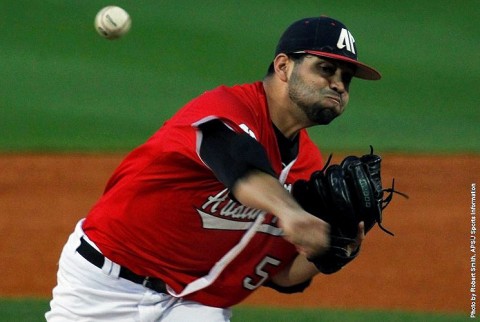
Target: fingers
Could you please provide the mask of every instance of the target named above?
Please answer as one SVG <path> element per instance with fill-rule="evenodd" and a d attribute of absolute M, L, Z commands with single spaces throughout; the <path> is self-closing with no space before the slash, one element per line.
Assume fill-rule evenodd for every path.
<path fill-rule="evenodd" d="M 365 239 L 365 225 L 363 221 L 362 220 L 359 224 L 358 229 L 357 241 L 360 243 Z"/>

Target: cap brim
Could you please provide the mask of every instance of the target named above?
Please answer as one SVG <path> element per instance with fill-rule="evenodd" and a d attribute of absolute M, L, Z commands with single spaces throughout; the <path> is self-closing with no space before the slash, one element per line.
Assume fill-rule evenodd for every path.
<path fill-rule="evenodd" d="M 347 62 L 353 64 L 357 67 L 354 77 L 355 77 L 367 80 L 377 80 L 381 79 L 381 74 L 377 70 L 353 59 L 340 55 L 326 52 L 310 50 L 304 50 L 304 52 L 313 55 L 330 58 Z"/>

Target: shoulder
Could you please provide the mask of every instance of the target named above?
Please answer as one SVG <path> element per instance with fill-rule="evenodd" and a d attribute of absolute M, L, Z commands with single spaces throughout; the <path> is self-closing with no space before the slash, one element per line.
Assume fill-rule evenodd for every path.
<path fill-rule="evenodd" d="M 203 115 L 222 119 L 246 128 L 257 131 L 259 126 L 260 127 L 269 120 L 268 109 L 266 103 L 265 93 L 261 82 L 254 83 L 244 84 L 232 86 L 220 86 L 210 91 L 204 93 L 196 99 L 191 102 L 187 108 Z"/>
<path fill-rule="evenodd" d="M 256 105 L 260 103 L 265 96 L 261 82 L 256 82 L 252 83 L 230 86 L 222 85 L 212 90 L 204 92 L 201 96 L 198 97 L 198 100 L 203 100 L 213 102 L 218 102 L 222 103 L 227 102 L 232 104 L 251 105 Z"/>

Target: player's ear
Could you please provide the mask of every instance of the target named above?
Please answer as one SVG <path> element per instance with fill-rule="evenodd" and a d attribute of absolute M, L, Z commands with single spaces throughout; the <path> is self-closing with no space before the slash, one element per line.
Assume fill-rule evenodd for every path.
<path fill-rule="evenodd" d="M 288 80 L 288 71 L 289 67 L 292 63 L 292 62 L 286 54 L 281 53 L 276 56 L 273 62 L 273 66 L 275 71 L 275 73 L 280 79 L 281 80 L 285 82 Z"/>

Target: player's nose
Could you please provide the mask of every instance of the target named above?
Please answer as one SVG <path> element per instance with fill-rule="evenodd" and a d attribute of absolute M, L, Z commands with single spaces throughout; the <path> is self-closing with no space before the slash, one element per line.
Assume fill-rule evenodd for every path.
<path fill-rule="evenodd" d="M 346 90 L 346 86 L 343 80 L 342 75 L 340 70 L 337 70 L 335 74 L 330 77 L 330 88 L 338 93 L 344 93 Z"/>

